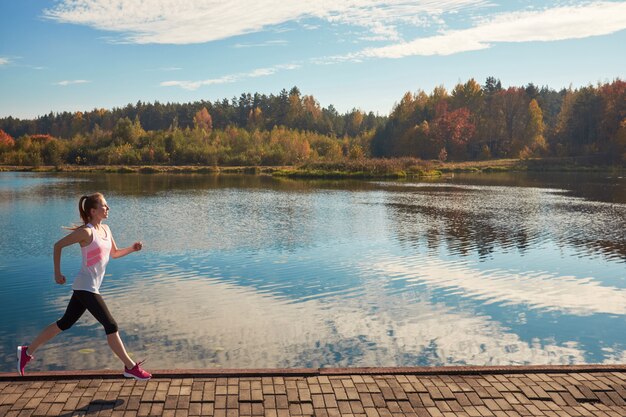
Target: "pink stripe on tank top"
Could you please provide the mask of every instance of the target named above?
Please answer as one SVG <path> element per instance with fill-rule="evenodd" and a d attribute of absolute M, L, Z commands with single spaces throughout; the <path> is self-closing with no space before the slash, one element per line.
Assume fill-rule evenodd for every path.
<path fill-rule="evenodd" d="M 92 257 L 88 258 L 87 259 L 86 263 L 88 267 L 90 267 L 96 264 L 102 260 L 103 258 L 101 253 L 98 253 L 97 256 Z"/>

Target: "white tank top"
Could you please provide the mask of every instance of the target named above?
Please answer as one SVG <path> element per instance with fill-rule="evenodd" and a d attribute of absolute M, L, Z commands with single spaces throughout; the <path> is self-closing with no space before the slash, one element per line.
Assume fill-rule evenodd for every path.
<path fill-rule="evenodd" d="M 93 225 L 89 223 L 86 226 L 92 229 L 92 242 L 85 247 L 81 247 L 82 257 L 82 266 L 72 286 L 72 290 L 82 290 L 98 294 L 105 272 L 106 265 L 108 264 L 112 243 L 110 234 L 107 234 L 106 238 L 101 238 L 96 231 Z"/>

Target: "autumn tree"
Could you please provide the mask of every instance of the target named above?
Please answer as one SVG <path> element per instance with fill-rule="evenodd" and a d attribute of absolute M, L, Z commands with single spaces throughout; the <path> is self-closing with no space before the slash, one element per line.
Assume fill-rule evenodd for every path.
<path fill-rule="evenodd" d="M 76 135 L 85 131 L 85 128 L 88 123 L 85 117 L 83 112 L 78 111 L 73 114 L 71 119 L 70 130 L 68 137 L 72 137 Z"/>
<path fill-rule="evenodd" d="M 206 108 L 206 107 L 199 109 L 193 117 L 193 124 L 194 128 L 204 133 L 202 135 L 209 135 L 213 129 L 213 119 Z"/>
<path fill-rule="evenodd" d="M 602 100 L 603 105 L 600 122 L 600 137 L 604 139 L 600 145 L 602 150 L 610 153 L 609 160 L 616 161 L 622 160 L 626 161 L 626 158 L 621 159 L 626 151 L 626 144 L 624 134 L 624 129 L 626 121 L 626 82 L 618 79 L 611 83 L 607 83 L 599 87 L 598 93 Z"/>
<path fill-rule="evenodd" d="M 437 107 L 436 116 L 430 126 L 430 131 L 429 135 L 436 151 L 437 158 L 441 155 L 442 148 L 445 150 L 446 157 L 450 156 L 456 159 L 462 159 L 467 158 L 467 145 L 474 134 L 475 130 L 475 126 L 471 121 L 471 115 L 468 109 L 464 107 L 449 112 L 447 104 L 444 102 Z M 435 155 L 428 155 L 434 157 Z"/>
<path fill-rule="evenodd" d="M 15 145 L 15 141 L 12 136 L 0 129 L 0 151 L 5 150 L 11 148 Z"/>
<path fill-rule="evenodd" d="M 536 156 L 545 154 L 547 147 L 545 139 L 543 135 L 544 131 L 543 114 L 536 99 L 532 99 L 529 104 L 528 109 L 528 120 L 525 137 L 525 142 L 521 151 L 520 152 L 520 157 L 526 157 L 536 155 Z"/>
<path fill-rule="evenodd" d="M 484 102 L 483 91 L 481 85 L 472 78 L 465 83 L 456 85 L 451 94 L 451 108 L 456 109 L 464 107 L 468 109 L 472 115 L 478 115 L 482 109 Z"/>
<path fill-rule="evenodd" d="M 263 127 L 263 111 L 258 107 L 253 108 L 249 112 L 247 126 L 249 130 L 262 129 Z"/>
<path fill-rule="evenodd" d="M 494 123 L 496 127 L 497 136 L 495 149 L 499 156 L 517 155 L 523 146 L 528 118 L 528 99 L 524 89 L 517 87 L 509 87 L 508 89 L 498 91 L 493 98 L 498 110 L 495 115 Z"/>
<path fill-rule="evenodd" d="M 145 133 L 137 117 L 135 118 L 134 122 L 127 117 L 118 120 L 112 133 L 112 140 L 115 145 L 121 145 L 126 144 L 135 145 L 138 139 Z"/>
<path fill-rule="evenodd" d="M 288 101 L 288 109 L 285 122 L 287 126 L 298 128 L 302 128 L 300 125 L 303 113 L 303 108 L 301 100 L 301 95 L 300 91 L 297 87 L 293 87 L 289 92 Z"/>
<path fill-rule="evenodd" d="M 356 136 L 361 130 L 361 126 L 364 120 L 364 116 L 362 112 L 354 108 L 348 116 L 348 118 L 346 130 L 346 134 L 352 136 Z"/>
<path fill-rule="evenodd" d="M 301 100 L 302 108 L 302 118 L 301 125 L 302 129 L 313 131 L 320 129 L 320 123 L 322 119 L 322 110 L 319 104 L 315 98 L 311 95 L 304 95 Z"/>
<path fill-rule="evenodd" d="M 410 149 L 414 148 L 411 143 L 412 142 L 410 128 L 416 124 L 416 117 L 418 103 L 412 92 L 406 92 L 400 101 L 394 107 L 386 124 L 382 127 L 378 129 L 372 140 L 371 146 L 373 155 L 377 157 L 385 157 L 398 156 L 398 154 L 410 155 Z"/>

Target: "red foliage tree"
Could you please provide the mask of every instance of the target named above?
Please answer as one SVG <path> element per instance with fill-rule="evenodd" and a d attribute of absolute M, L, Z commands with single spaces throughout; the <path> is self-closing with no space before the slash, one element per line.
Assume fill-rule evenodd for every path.
<path fill-rule="evenodd" d="M 206 134 L 210 133 L 213 127 L 213 123 L 212 118 L 206 107 L 204 107 L 196 113 L 194 117 L 194 123 L 195 127 L 199 129 L 204 130 Z"/>
<path fill-rule="evenodd" d="M 13 147 L 15 144 L 15 140 L 8 134 L 2 130 L 0 128 L 0 146 L 5 147 Z"/>
<path fill-rule="evenodd" d="M 449 155 L 455 158 L 465 158 L 468 144 L 474 135 L 476 128 L 474 124 L 471 120 L 471 113 L 465 106 L 449 112 L 446 102 L 440 102 L 436 107 L 436 114 L 431 127 L 431 137 L 434 143 L 439 149 L 446 148 Z"/>

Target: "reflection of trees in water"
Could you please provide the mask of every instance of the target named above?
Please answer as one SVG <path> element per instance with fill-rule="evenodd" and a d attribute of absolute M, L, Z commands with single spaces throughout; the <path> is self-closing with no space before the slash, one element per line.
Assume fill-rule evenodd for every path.
<path fill-rule="evenodd" d="M 512 196 L 507 197 L 502 193 L 475 192 L 468 190 L 457 190 L 453 193 L 432 191 L 422 194 L 402 195 L 389 203 L 391 224 L 394 232 L 400 242 L 416 247 L 425 246 L 431 251 L 437 251 L 444 245 L 449 254 L 466 256 L 476 252 L 482 261 L 499 248 L 503 250 L 514 248 L 523 253 L 546 240 L 554 241 L 556 245 L 572 247 L 581 256 L 602 255 L 610 259 L 626 259 L 626 217 L 622 205 L 609 205 L 581 200 L 563 202 L 558 199 L 567 198 L 554 193 L 544 193 Z"/>
<path fill-rule="evenodd" d="M 590 202 L 581 200 L 554 203 L 554 209 L 558 211 L 559 219 L 552 225 L 554 238 L 559 244 L 574 247 L 580 257 L 586 257 L 602 255 L 609 259 L 619 259 L 626 260 L 626 206 L 618 204 L 606 204 Z"/>
<path fill-rule="evenodd" d="M 545 238 L 574 248 L 583 256 L 601 254 L 609 258 L 626 259 L 626 210 L 621 202 L 626 201 L 626 187 L 623 179 L 607 178 L 607 174 L 510 173 L 481 175 L 457 175 L 426 187 L 423 182 L 417 195 L 409 186 L 417 184 L 352 181 L 316 181 L 281 179 L 263 175 L 71 173 L 47 174 L 30 173 L 23 177 L 37 179 L 41 182 L 32 187 L 0 190 L 0 203 L 6 205 L 19 201 L 37 204 L 50 204 L 50 200 L 67 199 L 73 210 L 80 195 L 97 191 L 104 192 L 114 209 L 118 208 L 116 197 L 128 198 L 139 211 L 159 203 L 153 197 L 174 194 L 179 202 L 184 203 L 213 190 L 221 192 L 204 201 L 189 204 L 178 216 L 204 218 L 209 213 L 222 218 L 212 223 L 228 237 L 236 231 L 261 247 L 272 241 L 282 241 L 281 245 L 297 247 L 315 232 L 323 231 L 335 235 L 330 226 L 311 221 L 311 216 L 324 217 L 321 222 L 330 224 L 337 219 L 329 218 L 329 210 L 311 210 L 317 203 L 312 195 L 321 191 L 365 192 L 380 191 L 391 193 L 391 226 L 401 242 L 423 245 L 434 251 L 445 243 L 451 253 L 467 255 L 475 251 L 482 260 L 499 248 L 516 248 L 522 253 Z M 207 227 L 194 229 L 199 240 L 206 237 Z M 265 191 L 275 192 L 272 202 L 262 197 Z M 173 213 L 159 212 L 159 220 L 168 219 Z M 465 184 L 478 184 L 478 189 L 463 188 Z M 224 197 L 224 190 L 232 191 L 229 199 Z M 601 204 L 593 201 L 615 202 L 619 204 Z"/>
<path fill-rule="evenodd" d="M 423 205 L 397 204 L 392 203 L 394 223 L 394 228 L 400 242 L 418 246 L 424 241 L 429 250 L 437 251 L 444 241 L 450 254 L 467 255 L 475 251 L 482 260 L 495 251 L 497 247 L 506 248 L 516 247 L 522 254 L 534 240 L 539 239 L 540 233 L 528 229 L 517 223 L 505 224 L 501 221 L 497 221 L 490 213 L 472 213 L 465 209 L 459 208 L 446 208 Z"/>
<path fill-rule="evenodd" d="M 234 188 L 243 190 L 250 189 L 257 189 L 292 192 L 302 192 L 306 193 L 318 191 L 322 189 L 352 191 L 370 191 L 378 188 L 375 184 L 367 182 L 354 180 L 296 180 L 265 175 L 221 174 L 191 174 L 179 173 L 175 174 L 99 173 L 45 173 L 28 175 L 30 178 L 43 180 L 34 186 L 22 188 L 18 190 L 0 190 L 0 197 L 7 199 L 25 198 L 35 201 L 52 197 L 67 197 L 71 198 L 83 194 L 97 191 L 125 196 L 147 197 L 166 192 L 186 193 L 193 191 Z M 47 179 L 53 179 L 56 181 L 42 181 Z"/>
<path fill-rule="evenodd" d="M 201 190 L 234 188 L 243 190 L 248 189 L 259 189 L 292 192 L 312 192 L 322 189 L 338 189 L 347 191 L 370 190 L 376 187 L 370 183 L 361 181 L 301 180 L 295 180 L 283 178 L 276 178 L 269 175 L 212 174 L 92 174 L 90 178 L 99 189 L 110 190 L 123 195 L 131 195 L 144 196 L 172 190 L 178 192 L 194 190 Z"/>
<path fill-rule="evenodd" d="M 581 198 L 591 201 L 618 203 L 626 203 L 626 177 L 608 173 L 570 172 L 533 172 L 517 173 L 491 173 L 487 175 L 465 174 L 456 174 L 451 178 L 445 178 L 449 183 L 472 184 L 486 186 L 529 187 L 559 189 L 563 195 Z"/>
<path fill-rule="evenodd" d="M 585 255 L 596 255 L 598 252 L 609 259 L 621 259 L 622 261 L 626 261 L 626 240 L 618 242 L 599 239 L 583 239 L 571 238 L 568 243 L 572 244 L 582 251 Z"/>

